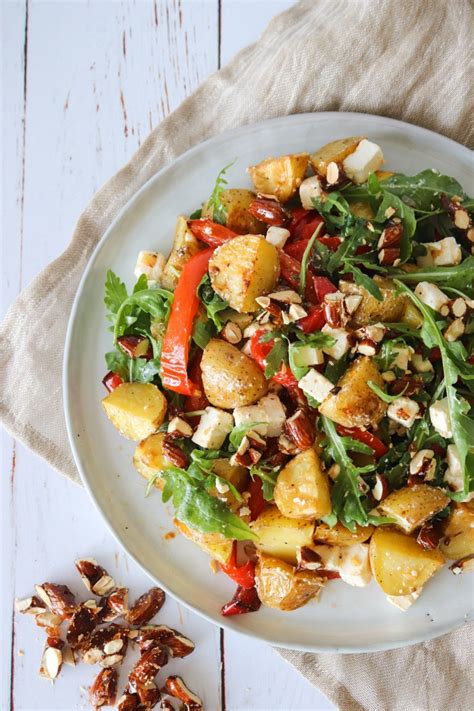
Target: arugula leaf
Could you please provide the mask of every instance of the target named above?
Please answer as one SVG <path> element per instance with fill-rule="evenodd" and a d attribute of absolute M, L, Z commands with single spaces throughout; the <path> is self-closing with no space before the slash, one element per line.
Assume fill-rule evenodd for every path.
<path fill-rule="evenodd" d="M 333 336 L 321 333 L 315 333 L 305 338 L 302 333 L 303 338 L 296 342 L 289 344 L 288 351 L 288 359 L 290 368 L 298 381 L 307 374 L 311 367 L 301 362 L 301 350 L 309 347 L 319 349 L 332 346 L 336 342 Z"/>
<path fill-rule="evenodd" d="M 421 281 L 428 281 L 434 283 L 445 283 L 450 287 L 462 289 L 467 287 L 472 288 L 474 285 L 474 256 L 470 256 L 458 265 L 445 267 L 441 266 L 419 268 L 415 271 L 409 272 L 393 268 L 388 270 L 389 274 L 395 277 L 401 282 L 408 284 L 417 284 Z"/>
<path fill-rule="evenodd" d="M 390 395 L 383 390 L 375 383 L 371 379 L 366 383 L 372 391 L 377 394 L 380 399 L 389 404 L 392 403 L 398 399 L 403 395 L 405 391 L 408 386 L 408 383 L 405 387 L 402 392 L 395 395 Z"/>
<path fill-rule="evenodd" d="M 309 258 L 315 242 L 323 225 L 322 221 L 316 228 L 313 234 L 309 240 L 304 252 L 301 263 L 299 278 L 299 290 L 301 294 L 304 294 L 306 284 L 306 280 L 308 269 Z"/>
<path fill-rule="evenodd" d="M 240 425 L 235 425 L 229 436 L 229 444 L 230 442 L 229 450 L 234 452 L 237 451 L 243 439 L 247 434 L 251 430 L 260 425 L 267 424 L 264 422 L 256 422 L 244 423 Z"/>
<path fill-rule="evenodd" d="M 199 208 L 190 214 L 190 215 L 189 219 L 193 220 L 196 219 L 200 219 L 202 216 L 202 208 Z"/>
<path fill-rule="evenodd" d="M 324 371 L 324 375 L 334 384 L 336 384 L 345 372 L 347 369 L 349 358 L 349 353 L 347 353 L 339 359 L 328 363 Z"/>
<path fill-rule="evenodd" d="M 287 341 L 283 338 L 276 338 L 271 350 L 265 358 L 265 369 L 264 374 L 267 379 L 271 379 L 280 369 L 282 363 L 286 362 L 288 351 Z"/>
<path fill-rule="evenodd" d="M 227 538 L 237 540 L 254 540 L 258 538 L 249 526 L 238 516 L 233 513 L 223 501 L 213 496 L 208 492 L 204 482 L 192 478 L 185 470 L 176 467 L 172 467 L 163 471 L 162 475 L 165 481 L 162 497 L 164 502 L 172 499 L 176 514 L 176 518 L 191 528 L 206 533 L 220 533 Z"/>
<path fill-rule="evenodd" d="M 344 263 L 345 268 L 352 273 L 356 284 L 364 288 L 379 301 L 383 301 L 383 296 L 376 282 L 369 276 L 365 274 L 355 265 L 351 259 L 346 259 Z"/>
<path fill-rule="evenodd" d="M 198 298 L 201 300 L 206 310 L 208 318 L 213 322 L 218 332 L 220 332 L 224 326 L 224 323 L 218 315 L 223 311 L 229 309 L 228 303 L 221 298 L 212 288 L 209 275 L 206 273 L 198 286 L 197 291 Z"/>
<path fill-rule="evenodd" d="M 347 261 L 354 256 L 358 247 L 374 239 L 374 234 L 369 231 L 366 225 L 366 221 L 351 214 L 349 214 L 346 219 L 343 229 L 341 231 L 341 235 L 344 239 L 336 251 L 332 253 L 327 262 L 327 270 L 331 275 L 342 266 Z"/>
<path fill-rule="evenodd" d="M 156 471 L 148 480 L 146 485 L 145 492 L 145 497 L 149 496 L 157 480 L 161 478 L 161 471 Z"/>
<path fill-rule="evenodd" d="M 187 470 L 188 475 L 194 479 L 203 482 L 206 489 L 208 490 L 216 487 L 218 482 L 228 487 L 235 499 L 240 502 L 243 500 L 241 494 L 231 482 L 214 471 L 215 464 L 217 459 L 221 458 L 222 454 L 219 450 L 202 450 L 195 448 L 190 452 L 191 462 Z"/>
<path fill-rule="evenodd" d="M 141 277 L 135 286 L 133 293 L 125 298 L 120 305 L 115 315 L 114 334 L 115 342 L 119 336 L 123 335 L 128 328 L 137 323 L 142 312 L 149 315 L 154 319 L 167 322 L 173 298 L 173 292 L 158 287 L 148 288 L 143 288 L 144 283 Z"/>
<path fill-rule="evenodd" d="M 221 200 L 222 195 L 228 182 L 224 176 L 226 172 L 235 162 L 235 160 L 223 167 L 218 174 L 213 191 L 207 203 L 207 208 L 212 210 L 212 220 L 220 224 L 225 224 L 227 219 L 227 211 Z"/>
<path fill-rule="evenodd" d="M 106 275 L 104 301 L 107 309 L 107 318 L 112 324 L 112 328 L 121 305 L 127 298 L 128 294 L 126 286 L 116 274 L 112 270 L 108 270 Z"/>
<path fill-rule="evenodd" d="M 194 323 L 192 337 L 193 340 L 196 345 L 203 350 L 212 338 L 217 334 L 217 330 L 212 320 L 204 320 L 197 318 Z"/>
<path fill-rule="evenodd" d="M 250 474 L 252 479 L 257 475 L 262 481 L 262 490 L 263 496 L 266 501 L 271 501 L 273 498 L 274 490 L 280 469 L 267 469 L 263 467 L 254 466 L 250 468 Z"/>
<path fill-rule="evenodd" d="M 160 371 L 160 358 L 155 358 L 148 360 L 144 358 L 131 358 L 127 355 L 117 350 L 105 353 L 105 358 L 108 369 L 119 374 L 125 382 L 137 382 L 144 383 L 153 382 Z"/>
<path fill-rule="evenodd" d="M 455 386 L 459 377 L 468 381 L 474 379 L 474 367 L 462 361 L 463 347 L 459 342 L 449 343 L 445 340 L 432 311 L 406 286 L 396 279 L 395 282 L 402 292 L 408 296 L 422 313 L 424 320 L 421 335 L 427 347 L 437 346 L 440 351 L 444 377 L 444 384 L 454 442 L 458 450 L 464 478 L 464 494 L 467 495 L 474 487 L 474 420 L 468 416 L 470 409 L 468 402 L 458 394 Z"/>

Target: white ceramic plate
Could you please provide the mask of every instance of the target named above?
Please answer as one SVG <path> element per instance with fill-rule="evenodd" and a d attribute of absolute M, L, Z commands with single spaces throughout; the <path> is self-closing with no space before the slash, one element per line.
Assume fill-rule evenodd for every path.
<path fill-rule="evenodd" d="M 111 336 L 106 327 L 103 303 L 103 288 L 106 271 L 111 268 L 129 284 L 133 282 L 133 269 L 139 249 L 155 249 L 167 253 L 171 246 L 176 216 L 193 212 L 210 193 L 218 171 L 231 160 L 238 159 L 228 174 L 230 186 L 251 186 L 245 168 L 271 155 L 311 150 L 342 136 L 365 134 L 382 146 L 388 169 L 412 174 L 431 166 L 457 178 L 466 187 L 472 184 L 472 157 L 470 151 L 452 141 L 423 129 L 385 118 L 361 114 L 323 113 L 292 116 L 268 121 L 222 134 L 192 149 L 154 176 L 131 200 L 102 239 L 90 261 L 79 288 L 70 319 L 65 354 L 64 379 L 65 412 L 72 450 L 85 486 L 117 539 L 146 572 L 173 596 L 214 623 L 284 647 L 312 651 L 340 651 L 353 652 L 388 649 L 435 637 L 463 624 L 472 612 L 473 592 L 471 576 L 454 576 L 446 569 L 428 584 L 419 601 L 403 614 L 387 603 L 384 595 L 374 582 L 365 590 L 330 581 L 319 601 L 288 614 L 264 607 L 257 613 L 222 619 L 218 610 L 232 595 L 236 586 L 223 575 L 212 574 L 207 556 L 181 536 L 165 541 L 164 534 L 173 529 L 170 505 L 163 507 L 158 490 L 145 499 L 145 483 L 130 463 L 135 444 L 120 437 L 105 416 L 99 403 L 105 395 L 101 381 L 105 371 L 104 353 L 111 348 Z"/>

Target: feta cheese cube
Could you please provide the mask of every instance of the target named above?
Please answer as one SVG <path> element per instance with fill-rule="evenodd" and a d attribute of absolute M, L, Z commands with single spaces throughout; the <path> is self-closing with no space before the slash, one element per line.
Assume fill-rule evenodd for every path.
<path fill-rule="evenodd" d="M 411 363 L 415 371 L 419 373 L 424 373 L 433 371 L 434 369 L 433 365 L 429 359 L 424 359 L 420 354 L 414 353 L 411 358 Z"/>
<path fill-rule="evenodd" d="M 454 237 L 448 237 L 435 242 L 423 244 L 427 251 L 426 255 L 417 257 L 417 264 L 422 267 L 437 266 L 449 266 L 461 264 L 462 256 L 461 248 Z"/>
<path fill-rule="evenodd" d="M 335 386 L 323 375 L 314 369 L 311 369 L 299 382 L 299 386 L 305 393 L 314 399 L 321 404 Z"/>
<path fill-rule="evenodd" d="M 234 424 L 234 419 L 232 415 L 220 409 L 209 406 L 205 410 L 203 415 L 201 416 L 199 424 L 192 438 L 192 441 L 202 447 L 209 449 L 219 449 L 222 445 L 227 435 L 232 431 Z"/>
<path fill-rule="evenodd" d="M 239 407 L 234 409 L 233 414 L 235 426 L 249 425 L 252 423 L 260 423 L 254 427 L 253 426 L 254 431 L 263 436 L 268 435 L 268 417 L 264 408 L 259 404 L 255 404 L 255 405 Z"/>
<path fill-rule="evenodd" d="M 364 587 L 370 583 L 371 579 L 371 572 L 369 562 L 369 545 L 362 543 L 346 546 L 329 546 L 323 545 L 314 547 L 314 551 L 321 557 L 323 568 L 331 571 L 338 572 L 342 580 L 351 586 Z"/>
<path fill-rule="evenodd" d="M 435 402 L 429 407 L 429 413 L 432 425 L 441 436 L 445 438 L 452 438 L 452 426 L 451 424 L 447 398 L 444 398 Z"/>
<path fill-rule="evenodd" d="M 413 348 L 409 347 L 394 346 L 392 351 L 395 357 L 390 367 L 396 367 L 400 368 L 404 372 L 408 370 L 408 364 L 410 360 L 411 356 L 414 352 Z"/>
<path fill-rule="evenodd" d="M 322 348 L 322 351 L 336 360 L 338 360 L 351 348 L 350 339 L 350 334 L 346 329 L 340 328 L 333 328 L 326 323 L 321 330 L 325 334 L 333 337 L 336 341 L 334 345 Z"/>
<path fill-rule="evenodd" d="M 272 437 L 277 437 L 282 433 L 284 424 L 286 419 L 286 413 L 280 400 L 276 394 L 269 394 L 259 400 L 259 405 L 264 411 L 267 422 L 267 436 Z"/>
<path fill-rule="evenodd" d="M 449 302 L 449 297 L 434 284 L 425 281 L 418 284 L 415 289 L 415 293 L 422 302 L 436 311 L 440 311 L 441 307 Z"/>
<path fill-rule="evenodd" d="M 324 356 L 321 350 L 309 345 L 304 345 L 294 350 L 293 360 L 298 367 L 302 367 L 323 364 L 324 362 Z"/>
<path fill-rule="evenodd" d="M 392 595 L 387 595 L 387 601 L 402 611 L 406 611 L 419 597 L 422 589 L 421 588 L 414 591 L 407 595 L 394 596 Z"/>
<path fill-rule="evenodd" d="M 384 162 L 384 157 L 381 148 L 376 144 L 364 138 L 358 145 L 355 151 L 344 159 L 343 164 L 344 171 L 351 181 L 357 184 L 361 184 L 366 182 L 370 173 L 374 172 L 380 169 Z"/>
<path fill-rule="evenodd" d="M 306 179 L 300 184 L 299 191 L 300 198 L 303 208 L 310 210 L 314 208 L 313 199 L 319 199 L 324 195 L 321 180 L 317 175 Z"/>
<path fill-rule="evenodd" d="M 286 242 L 290 236 L 290 232 L 286 229 L 281 227 L 274 226 L 270 226 L 266 234 L 266 240 L 278 248 L 283 248 Z"/>
<path fill-rule="evenodd" d="M 146 276 L 148 281 L 159 282 L 161 278 L 166 262 L 164 256 L 160 253 L 148 251 L 140 251 L 138 255 L 136 265 L 134 270 L 134 274 L 137 279 L 142 275 Z"/>
<path fill-rule="evenodd" d="M 407 428 L 412 426 L 419 412 L 419 406 L 417 402 L 407 397 L 402 396 L 389 405 L 387 412 L 388 417 L 394 421 Z"/>
<path fill-rule="evenodd" d="M 448 467 L 445 472 L 443 480 L 444 480 L 454 492 L 459 492 L 464 490 L 464 478 L 458 449 L 453 443 L 447 446 L 447 459 Z M 472 497 L 469 494 L 468 500 Z"/>

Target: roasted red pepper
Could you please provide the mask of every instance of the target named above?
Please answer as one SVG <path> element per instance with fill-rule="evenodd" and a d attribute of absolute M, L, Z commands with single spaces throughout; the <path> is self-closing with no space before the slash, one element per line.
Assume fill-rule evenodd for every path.
<path fill-rule="evenodd" d="M 254 587 L 246 589 L 239 586 L 236 591 L 232 599 L 221 608 L 221 614 L 224 616 L 230 616 L 239 614 L 243 614 L 256 611 L 260 608 L 261 604 L 256 588 Z"/>
<path fill-rule="evenodd" d="M 110 371 L 104 377 L 102 381 L 103 384 L 109 392 L 111 392 L 124 382 L 120 375 L 117 373 Z"/>
<path fill-rule="evenodd" d="M 288 227 L 292 237 L 296 240 L 303 240 L 308 239 L 312 236 L 318 225 L 323 222 L 323 218 L 314 210 L 307 210 L 303 208 L 295 208 L 292 212 L 292 219 Z"/>
<path fill-rule="evenodd" d="M 298 327 L 305 333 L 312 333 L 321 330 L 322 327 L 326 322 L 324 311 L 322 306 L 311 306 L 308 311 L 308 315 L 297 322 Z"/>
<path fill-rule="evenodd" d="M 188 220 L 188 227 L 196 238 L 215 248 L 223 244 L 233 238 L 237 236 L 237 233 L 224 226 L 214 222 L 209 219 L 202 219 Z"/>
<path fill-rule="evenodd" d="M 249 483 L 248 489 L 250 496 L 248 500 L 248 506 L 250 510 L 250 517 L 253 522 L 262 513 L 265 503 L 263 492 L 262 480 L 257 476 Z"/>
<path fill-rule="evenodd" d="M 383 442 L 370 432 L 356 428 L 347 428 L 337 424 L 337 432 L 342 436 L 348 436 L 366 445 L 372 449 L 377 460 L 387 453 L 389 449 Z"/>
<path fill-rule="evenodd" d="M 313 276 L 313 282 L 316 300 L 319 305 L 324 301 L 324 297 L 328 294 L 338 291 L 337 287 L 330 281 L 330 279 L 324 276 Z"/>
<path fill-rule="evenodd" d="M 341 238 L 336 236 L 323 235 L 323 236 L 317 238 L 317 240 L 327 247 L 330 251 L 334 252 L 338 249 L 342 242 Z"/>
<path fill-rule="evenodd" d="M 199 390 L 190 379 L 187 372 L 190 339 L 192 332 L 193 322 L 199 306 L 199 300 L 196 293 L 197 288 L 208 267 L 208 262 L 214 250 L 206 249 L 193 256 L 184 266 L 176 288 L 170 316 L 162 347 L 161 360 L 161 376 L 164 387 L 187 396 L 199 394 Z"/>
<path fill-rule="evenodd" d="M 203 410 L 210 404 L 205 394 L 202 378 L 201 365 L 202 352 L 200 350 L 194 357 L 188 370 L 189 377 L 196 388 L 193 394 L 185 398 L 184 403 L 184 408 L 185 412 L 191 412 Z M 194 418 L 190 419 L 191 424 L 194 424 Z M 200 419 L 196 418 L 196 424 Z"/>
<path fill-rule="evenodd" d="M 273 347 L 275 341 L 271 340 L 261 343 L 259 338 L 266 332 L 263 330 L 259 330 L 250 338 L 250 346 L 251 354 L 253 358 L 264 371 L 265 367 L 265 359 Z M 280 369 L 271 379 L 285 387 L 290 388 L 298 387 L 298 382 L 287 364 L 282 363 Z"/>
<path fill-rule="evenodd" d="M 255 563 L 249 560 L 244 564 L 239 566 L 237 563 L 237 544 L 234 540 L 231 557 L 226 565 L 221 564 L 221 568 L 226 574 L 230 578 L 239 586 L 245 589 L 253 588 L 255 584 Z"/>

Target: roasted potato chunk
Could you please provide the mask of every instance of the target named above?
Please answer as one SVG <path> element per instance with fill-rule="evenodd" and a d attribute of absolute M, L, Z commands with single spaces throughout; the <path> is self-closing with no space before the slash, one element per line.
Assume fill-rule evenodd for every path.
<path fill-rule="evenodd" d="M 209 274 L 213 288 L 232 308 L 239 312 L 247 313 L 256 311 L 259 307 L 255 300 L 259 296 L 272 291 L 278 280 L 280 266 L 278 252 L 275 246 L 266 241 L 262 236 L 252 235 L 245 235 L 235 238 L 216 249 L 209 262 Z"/>
<path fill-rule="evenodd" d="M 163 447 L 164 433 L 158 433 L 150 436 L 138 444 L 133 457 L 133 463 L 136 469 L 145 479 L 150 480 L 158 472 L 173 466 L 173 463 L 163 454 Z M 164 483 L 160 476 L 155 479 L 154 485 L 159 489 L 163 489 Z"/>
<path fill-rule="evenodd" d="M 120 433 L 126 438 L 137 441 L 145 439 L 152 434 L 160 427 L 164 420 L 167 407 L 167 402 L 165 397 L 158 387 L 150 383 L 135 383 L 124 383 L 120 385 L 102 400 L 103 407 L 108 417 Z"/>
<path fill-rule="evenodd" d="M 341 164 L 346 157 L 355 151 L 360 142 L 367 137 L 361 136 L 354 136 L 341 139 L 329 143 L 310 155 L 310 161 L 314 171 L 323 177 L 326 177 L 327 167 L 330 162 Z"/>
<path fill-rule="evenodd" d="M 363 527 L 356 524 L 356 529 L 354 533 L 350 531 L 339 522 L 332 528 L 322 523 L 316 526 L 313 537 L 314 543 L 323 544 L 334 546 L 350 546 L 358 543 L 362 543 L 368 540 L 374 531 L 374 527 L 370 525 Z"/>
<path fill-rule="evenodd" d="M 412 487 L 405 487 L 393 492 L 379 504 L 378 509 L 385 515 L 394 519 L 396 525 L 403 529 L 407 533 L 411 533 L 425 522 L 447 506 L 451 500 L 441 489 L 424 484 L 418 484 Z"/>
<path fill-rule="evenodd" d="M 269 158 L 254 166 L 249 167 L 248 171 L 251 177 L 257 192 L 274 195 L 281 202 L 286 202 L 295 194 L 302 182 L 305 176 L 309 160 L 309 153 L 296 154 L 281 156 L 277 158 Z"/>
<path fill-rule="evenodd" d="M 350 204 L 350 208 L 353 214 L 360 218 L 367 220 L 371 220 L 375 217 L 375 213 L 370 203 L 366 202 L 354 202 Z"/>
<path fill-rule="evenodd" d="M 265 229 L 265 225 L 250 214 L 248 209 L 250 205 L 256 197 L 255 193 L 246 189 L 228 189 L 223 191 L 220 197 L 220 201 L 223 206 L 226 213 L 226 219 L 225 223 L 228 228 L 239 234 L 261 234 Z M 214 213 L 213 206 L 207 203 L 203 206 L 202 213 L 202 217 L 214 220 Z"/>
<path fill-rule="evenodd" d="M 221 459 L 216 459 L 213 464 L 212 471 L 216 474 L 230 483 L 240 492 L 244 490 L 248 481 L 248 470 L 242 466 L 230 464 L 228 459 L 223 458 Z M 218 496 L 225 501 L 234 512 L 241 504 L 230 490 L 225 493 L 220 493 L 215 489 L 210 489 L 209 493 Z"/>
<path fill-rule="evenodd" d="M 447 558 L 457 560 L 462 559 L 474 554 L 474 510 L 467 505 L 463 504 L 456 504 L 454 509 L 447 522 L 444 532 L 444 537 L 440 543 L 440 549 Z"/>
<path fill-rule="evenodd" d="M 290 519 L 282 515 L 276 506 L 268 506 L 251 525 L 252 529 L 260 538 L 254 543 L 258 549 L 264 553 L 276 557 L 289 563 L 296 564 L 297 560 L 296 553 L 299 547 L 312 545 L 313 539 L 314 523 L 307 520 Z"/>
<path fill-rule="evenodd" d="M 204 246 L 192 233 L 188 228 L 187 223 L 187 219 L 183 216 L 179 216 L 177 220 L 175 231 L 175 235 L 172 249 L 165 266 L 161 280 L 161 285 L 165 288 L 173 290 L 176 286 L 183 268 L 190 258 L 200 251 Z"/>
<path fill-rule="evenodd" d="M 377 275 L 373 278 L 380 290 L 383 297 L 383 301 L 379 301 L 364 288 L 353 283 L 341 281 L 339 287 L 342 292 L 346 294 L 359 294 L 363 296 L 362 302 L 356 310 L 352 318 L 352 325 L 355 327 L 360 327 L 377 322 L 397 322 L 402 321 L 409 300 L 404 294 L 395 294 L 395 286 L 391 280 L 380 277 Z"/>
<path fill-rule="evenodd" d="M 255 573 L 255 580 L 258 596 L 264 605 L 286 611 L 294 610 L 304 605 L 319 594 L 324 582 L 317 574 L 311 571 L 296 571 L 295 567 L 279 559 L 260 553 Z"/>
<path fill-rule="evenodd" d="M 396 596 L 407 595 L 420 589 L 444 563 L 444 556 L 437 550 L 424 550 L 412 537 L 395 530 L 381 527 L 376 529 L 370 541 L 370 560 L 373 574 L 378 584 L 386 594 Z"/>
<path fill-rule="evenodd" d="M 229 561 L 232 551 L 233 541 L 226 538 L 220 533 L 204 533 L 189 527 L 177 519 L 174 519 L 174 523 L 177 529 L 187 538 L 192 541 L 205 552 L 220 563 L 225 565 Z"/>
<path fill-rule="evenodd" d="M 384 382 L 373 360 L 369 357 L 364 356 L 358 358 L 347 370 L 338 383 L 339 390 L 335 394 L 331 393 L 325 398 L 319 409 L 321 413 L 340 425 L 347 427 L 368 427 L 377 425 L 383 417 L 387 409 L 387 404 L 374 393 L 368 385 L 368 381 L 372 381 L 381 388 L 384 389 Z"/>
<path fill-rule="evenodd" d="M 274 500 L 281 513 L 288 518 L 303 519 L 318 519 L 330 514 L 332 509 L 329 484 L 327 474 L 323 471 L 320 460 L 314 449 L 309 448 L 292 458 L 283 468 L 279 474 L 274 491 Z"/>
<path fill-rule="evenodd" d="M 255 362 L 234 346 L 222 340 L 216 339 L 211 339 L 203 352 L 201 363 L 202 379 L 206 396 L 211 404 L 219 408 L 229 409 L 252 404 L 266 394 L 268 385 L 263 373 Z"/>

